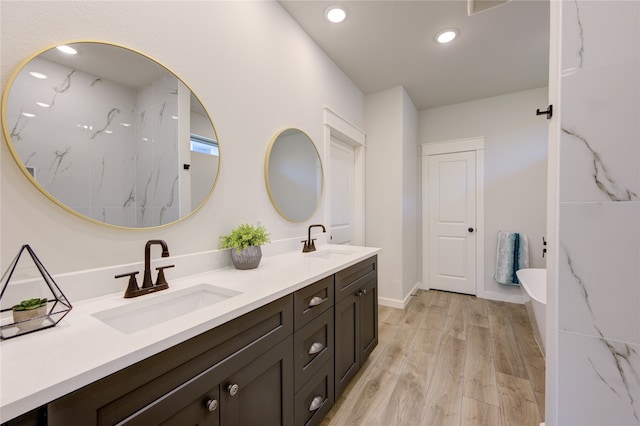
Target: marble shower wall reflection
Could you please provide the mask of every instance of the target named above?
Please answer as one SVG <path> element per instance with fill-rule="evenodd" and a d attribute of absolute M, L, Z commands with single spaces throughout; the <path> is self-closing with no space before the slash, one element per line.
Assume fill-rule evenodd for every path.
<path fill-rule="evenodd" d="M 559 307 L 558 318 L 559 424 L 611 424 L 640 425 L 640 44 L 640 1 L 574 1 L 563 1 L 561 105 L 559 240 Z"/>
<path fill-rule="evenodd" d="M 167 74 L 142 90 L 138 93 L 136 109 L 136 133 L 137 154 L 136 169 L 137 195 L 136 200 L 137 226 L 147 227 L 172 222 L 179 219 L 178 187 L 178 173 L 179 145 L 178 124 L 179 113 L 177 100 L 179 85 L 177 78 Z"/>
<path fill-rule="evenodd" d="M 8 110 L 7 117 L 14 147 L 26 167 L 35 169 L 36 179 L 42 187 L 71 209 L 99 221 L 127 227 L 153 226 L 178 220 L 179 210 L 173 199 L 177 190 L 175 181 L 178 175 L 178 155 L 176 145 L 178 126 L 177 96 L 178 80 L 173 76 L 159 79 L 143 90 L 135 90 L 41 58 L 36 58 L 28 63 L 12 84 L 11 99 L 20 99 L 22 104 Z M 32 70 L 46 75 L 47 79 L 38 79 L 30 76 Z M 168 166 L 174 173 L 160 173 L 161 168 Z"/>

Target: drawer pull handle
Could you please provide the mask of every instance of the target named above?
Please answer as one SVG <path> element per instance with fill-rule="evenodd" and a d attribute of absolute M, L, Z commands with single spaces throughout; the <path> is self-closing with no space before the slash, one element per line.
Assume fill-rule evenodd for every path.
<path fill-rule="evenodd" d="M 314 342 L 311 346 L 308 352 L 309 355 L 313 355 L 318 353 L 324 349 L 326 347 L 320 342 Z"/>
<path fill-rule="evenodd" d="M 326 298 L 322 298 L 318 296 L 314 296 L 309 302 L 308 306 L 311 308 L 319 305 L 323 303 L 328 299 Z"/>
<path fill-rule="evenodd" d="M 314 397 L 309 407 L 309 411 L 311 412 L 316 411 L 324 405 L 325 400 L 323 396 L 319 395 L 315 397 Z"/>
<path fill-rule="evenodd" d="M 227 385 L 227 390 L 231 396 L 235 396 L 238 393 L 239 387 L 237 384 Z"/>
<path fill-rule="evenodd" d="M 206 405 L 209 412 L 212 412 L 216 410 L 218 406 L 218 401 L 214 399 L 215 400 L 211 400 L 207 401 Z"/>

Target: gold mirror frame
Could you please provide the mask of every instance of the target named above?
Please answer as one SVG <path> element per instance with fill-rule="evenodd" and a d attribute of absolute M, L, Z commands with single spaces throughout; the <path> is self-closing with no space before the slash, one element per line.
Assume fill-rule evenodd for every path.
<path fill-rule="evenodd" d="M 122 49 L 121 54 L 134 55 L 165 71 L 170 75 L 190 93 L 191 105 L 200 109 L 200 113 L 210 124 L 213 138 L 219 151 L 219 144 L 216 130 L 210 116 L 197 96 L 185 82 L 171 70 L 154 59 L 134 49 L 109 42 L 89 40 L 74 40 L 45 48 L 26 58 L 16 69 L 10 77 L 3 93 L 1 106 L 2 128 L 6 143 L 16 163 L 28 180 L 44 195 L 60 207 L 76 216 L 97 224 L 120 229 L 145 230 L 162 228 L 184 220 L 191 216 L 201 208 L 210 198 L 214 190 L 220 174 L 220 168 L 219 155 L 217 161 L 217 169 L 209 190 L 196 207 L 190 206 L 188 213 L 181 214 L 178 205 L 178 218 L 165 223 L 148 226 L 127 226 L 101 221 L 80 212 L 66 204 L 44 187 L 34 176 L 32 170 L 28 169 L 14 145 L 13 136 L 16 129 L 11 129 L 8 120 L 8 111 L 12 88 L 20 74 L 31 62 L 61 45 L 96 45 L 102 48 L 113 48 Z M 173 195 L 176 183 L 179 179 L 179 174 L 190 168 L 185 164 L 184 169 L 181 164 L 186 163 L 183 158 L 176 166 L 178 174 L 170 191 Z M 181 149 L 177 141 L 176 141 L 176 150 Z M 189 157 L 189 166 L 193 158 Z M 126 209 L 126 201 L 122 208 Z M 138 214 L 137 210 L 132 214 Z M 161 175 L 159 169 L 157 174 Z"/>
<path fill-rule="evenodd" d="M 291 222 L 303 222 L 311 218 L 315 213 L 320 205 L 324 191 L 324 171 L 318 150 L 312 139 L 302 130 L 295 128 L 287 128 L 277 133 L 272 139 L 268 147 L 265 159 L 265 181 L 268 194 L 273 206 L 282 217 Z"/>

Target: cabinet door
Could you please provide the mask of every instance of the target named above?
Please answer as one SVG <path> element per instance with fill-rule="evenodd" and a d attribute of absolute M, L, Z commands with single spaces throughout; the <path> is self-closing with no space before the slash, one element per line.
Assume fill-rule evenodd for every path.
<path fill-rule="evenodd" d="M 335 395 L 336 401 L 344 389 L 357 372 L 360 366 L 360 348 L 358 343 L 360 338 L 359 331 L 360 314 L 359 309 L 359 298 L 356 294 L 352 294 L 345 297 L 342 301 L 335 305 Z"/>
<path fill-rule="evenodd" d="M 217 386 L 209 392 L 198 397 L 190 404 L 185 407 L 167 420 L 160 424 L 164 426 L 216 426 L 220 425 L 219 415 L 220 411 L 219 402 L 219 386 Z"/>
<path fill-rule="evenodd" d="M 360 362 L 361 366 L 367 359 L 373 350 L 377 346 L 378 340 L 378 305 L 377 282 L 377 277 L 374 273 L 368 279 L 361 289 L 358 295 L 360 307 L 359 312 L 359 342 Z"/>
<path fill-rule="evenodd" d="M 293 425 L 294 403 L 293 363 L 292 336 L 290 336 L 262 355 L 243 366 L 222 382 L 220 405 L 221 424 L 226 425 L 260 426 L 267 425 Z"/>

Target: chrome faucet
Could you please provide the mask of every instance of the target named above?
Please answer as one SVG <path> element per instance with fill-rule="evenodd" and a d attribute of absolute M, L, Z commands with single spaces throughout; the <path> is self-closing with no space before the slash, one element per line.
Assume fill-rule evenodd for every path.
<path fill-rule="evenodd" d="M 311 229 L 314 227 L 321 227 L 323 231 L 323 233 L 327 231 L 324 225 L 320 224 L 316 224 L 314 225 L 310 225 L 308 228 L 308 239 L 305 241 L 300 241 L 304 243 L 303 249 L 302 251 L 306 253 L 307 252 L 312 252 L 316 250 L 314 241 L 317 239 L 311 239 Z"/>
<path fill-rule="evenodd" d="M 153 282 L 151 276 L 151 259 L 150 250 L 151 246 L 157 244 L 162 246 L 162 257 L 168 257 L 169 255 L 168 247 L 165 241 L 161 240 L 149 240 L 145 245 L 145 267 L 142 287 L 138 287 L 136 276 L 139 272 L 138 271 L 116 275 L 115 278 L 129 277 L 128 287 L 126 289 L 124 297 L 129 298 L 140 296 L 149 293 L 166 289 L 169 287 L 164 274 L 164 269 L 171 268 L 176 265 L 169 265 L 155 268 L 158 272 L 157 278 L 155 284 Z"/>

